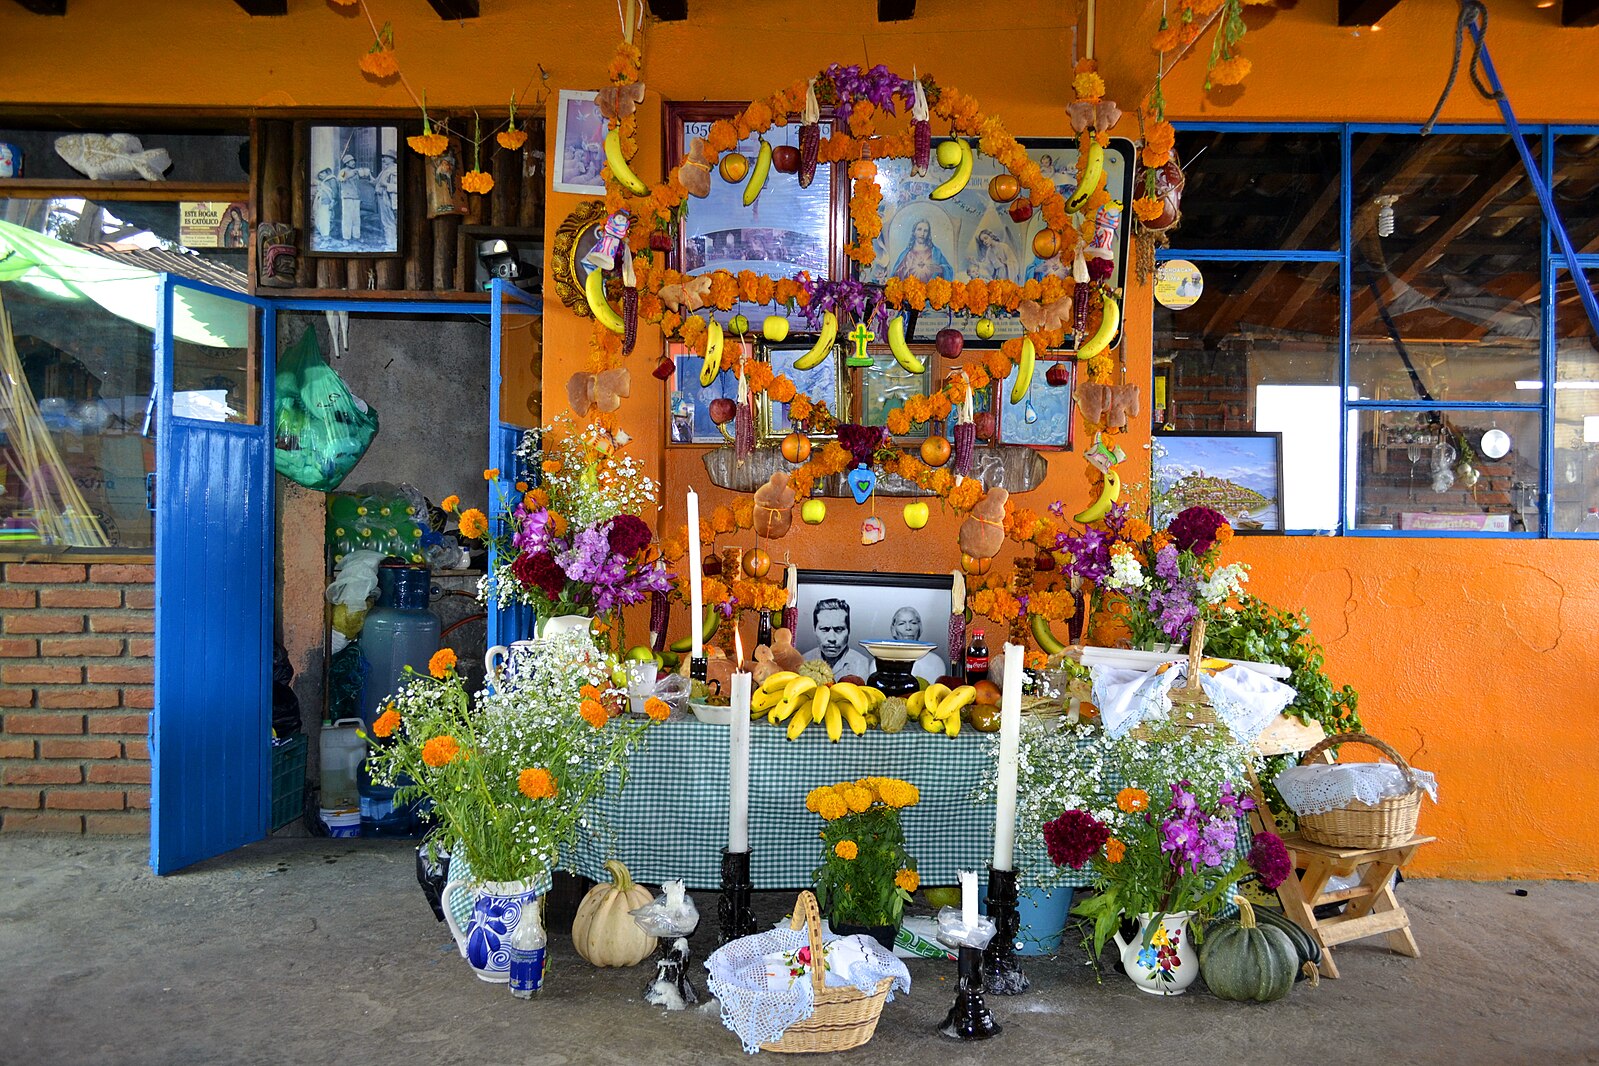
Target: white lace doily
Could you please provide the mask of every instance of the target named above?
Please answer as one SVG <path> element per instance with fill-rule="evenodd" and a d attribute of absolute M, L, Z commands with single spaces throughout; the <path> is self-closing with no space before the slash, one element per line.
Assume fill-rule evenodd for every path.
<path fill-rule="evenodd" d="M 813 963 L 807 930 L 784 927 L 742 938 L 717 949 L 705 962 L 710 990 L 720 1003 L 722 1023 L 738 1036 L 745 1051 L 754 1054 L 762 1044 L 778 1041 L 792 1024 L 812 1016 L 815 998 L 809 970 Z M 852 986 L 870 996 L 884 977 L 894 980 L 886 1000 L 891 1003 L 895 991 L 910 991 L 910 976 L 905 964 L 869 937 L 860 934 L 825 941 L 824 985 L 832 987 Z"/>
<path fill-rule="evenodd" d="M 1276 778 L 1275 784 L 1285 803 L 1297 814 L 1322 814 L 1347 807 L 1355 800 L 1374 806 L 1386 798 L 1404 796 L 1411 788 L 1399 766 L 1389 762 L 1352 762 L 1335 764 L 1317 763 L 1290 767 Z M 1412 768 L 1416 782 L 1436 803 L 1437 789 L 1435 776 L 1430 772 Z"/>
<path fill-rule="evenodd" d="M 1185 657 L 1142 670 L 1095 664 L 1091 667 L 1092 691 L 1095 705 L 1100 709 L 1102 727 L 1110 737 L 1119 738 L 1143 721 L 1164 719 L 1172 713 L 1171 690 L 1186 683 L 1188 663 Z M 1241 668 L 1229 668 L 1213 675 L 1202 672 L 1199 680 L 1218 718 L 1241 743 L 1248 744 L 1296 697 L 1295 689 L 1265 675 Z"/>

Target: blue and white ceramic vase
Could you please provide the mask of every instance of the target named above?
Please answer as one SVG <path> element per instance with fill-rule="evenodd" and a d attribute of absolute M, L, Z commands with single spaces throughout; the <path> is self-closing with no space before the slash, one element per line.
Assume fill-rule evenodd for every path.
<path fill-rule="evenodd" d="M 508 981 L 511 955 L 510 937 L 524 917 L 535 920 L 533 909 L 537 907 L 537 893 L 532 879 L 512 882 L 485 882 L 475 885 L 456 879 L 447 883 L 441 895 L 442 907 L 446 921 L 461 953 L 481 980 L 498 984 Z M 464 929 L 452 906 L 452 898 L 459 893 L 473 893 L 474 900 L 470 916 Z"/>

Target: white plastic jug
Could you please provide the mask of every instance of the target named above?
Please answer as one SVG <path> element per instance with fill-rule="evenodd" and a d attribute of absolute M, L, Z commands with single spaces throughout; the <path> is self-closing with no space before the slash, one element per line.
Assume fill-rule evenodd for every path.
<path fill-rule="evenodd" d="M 332 723 L 323 723 L 320 742 L 321 790 L 320 805 L 325 808 L 339 810 L 359 807 L 359 800 L 357 772 L 367 753 L 366 741 L 358 733 L 362 723 L 360 718 L 345 718 Z"/>

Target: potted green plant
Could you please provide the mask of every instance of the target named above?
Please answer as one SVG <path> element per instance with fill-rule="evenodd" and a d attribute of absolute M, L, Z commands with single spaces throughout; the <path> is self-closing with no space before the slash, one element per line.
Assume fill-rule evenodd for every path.
<path fill-rule="evenodd" d="M 915 862 L 908 852 L 900 820 L 900 811 L 919 802 L 918 788 L 899 779 L 875 777 L 816 788 L 808 794 L 806 807 L 823 818 L 821 862 L 812 875 L 817 897 L 836 934 L 869 933 L 891 953 L 905 904 L 920 884 Z"/>

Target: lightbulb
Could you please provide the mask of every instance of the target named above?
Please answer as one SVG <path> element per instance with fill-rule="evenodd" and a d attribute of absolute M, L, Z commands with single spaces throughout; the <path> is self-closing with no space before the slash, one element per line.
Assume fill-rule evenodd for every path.
<path fill-rule="evenodd" d="M 1394 205 L 1398 199 L 1398 195 L 1385 195 L 1374 198 L 1374 203 L 1378 206 L 1377 229 L 1378 236 L 1384 238 L 1392 236 L 1395 229 L 1395 218 Z"/>

